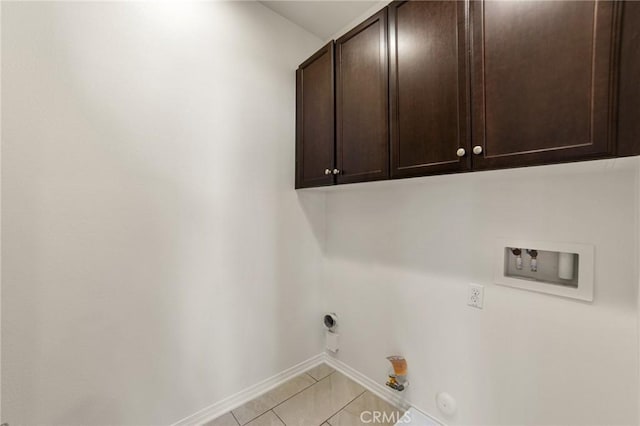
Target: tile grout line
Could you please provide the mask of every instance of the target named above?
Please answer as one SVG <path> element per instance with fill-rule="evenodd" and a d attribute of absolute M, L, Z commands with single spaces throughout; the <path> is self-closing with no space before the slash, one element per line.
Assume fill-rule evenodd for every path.
<path fill-rule="evenodd" d="M 243 424 L 238 421 L 239 426 L 243 426 L 247 424 L 261 416 L 267 412 L 272 411 L 279 406 L 290 399 L 302 392 L 306 390 L 335 373 L 337 370 L 334 369 L 334 371 L 319 381 L 309 375 L 305 372 L 291 379 L 291 380 L 304 374 L 305 374 L 312 378 L 315 382 L 297 392 L 268 410 L 254 417 L 245 423 Z M 258 398 L 263 395 L 261 395 L 256 398 Z M 231 410 L 232 416 L 233 414 Z M 274 413 L 275 415 L 275 410 Z M 235 414 L 234 417 L 235 419 Z"/>
<path fill-rule="evenodd" d="M 318 380 L 313 384 L 309 386 L 278 404 L 271 409 L 277 417 L 277 413 L 275 412 L 275 408 L 276 408 L 295 396 L 316 385 L 322 381 L 328 378 L 332 375 L 338 371 L 334 369 L 335 370 L 320 380 Z M 285 425 L 286 426 L 287 426 L 285 422 L 281 419 Z M 278 418 L 280 418 L 279 415 Z"/>
<path fill-rule="evenodd" d="M 321 379 L 317 381 L 312 385 L 304 389 L 292 396 L 286 400 L 275 406 L 271 409 L 278 418 L 287 426 L 285 422 L 279 417 L 275 411 L 275 408 L 307 389 L 308 389 L 324 380 L 325 380 L 334 374 L 338 372 L 335 368 L 331 373 Z M 363 387 L 363 391 L 356 396 L 351 400 L 346 403 L 345 405 L 340 408 L 329 417 L 321 422 L 320 425 L 326 423 L 332 426 L 329 422 L 329 419 L 336 415 L 338 413 L 346 408 L 350 404 L 365 393 L 367 389 Z"/>
<path fill-rule="evenodd" d="M 229 411 L 229 412 L 232 416 L 236 422 L 238 426 L 241 426 L 239 421 L 236 417 L 234 413 L 233 415 L 233 410 Z"/>
<path fill-rule="evenodd" d="M 310 377 L 317 383 L 320 380 L 318 380 L 307 372 L 302 373 L 305 374 Z"/>
<path fill-rule="evenodd" d="M 363 387 L 364 390 L 340 408 L 329 417 L 321 422 L 319 426 L 321 426 L 326 422 L 329 426 L 333 426 L 328 420 L 343 410 L 349 405 L 365 393 L 367 389 Z M 334 374 L 338 372 L 335 368 L 334 371 L 329 374 L 320 380 L 318 380 L 315 384 L 310 386 L 306 388 L 302 391 L 298 392 L 299 394 L 305 390 L 310 388 L 316 384 L 328 378 Z M 277 414 L 274 410 L 276 408 L 280 405 L 287 401 L 286 400 L 271 409 L 282 422 L 287 426 L 288 426 Z M 294 394 L 291 398 L 293 398 Z"/>
<path fill-rule="evenodd" d="M 335 412 L 329 417 L 320 423 L 321 426 L 325 422 L 331 426 L 333 426 L 329 421 L 330 419 L 342 411 L 349 405 L 364 394 L 367 390 L 367 389 L 363 387 L 365 389 L 346 404 Z"/>
<path fill-rule="evenodd" d="M 283 419 L 279 416 L 278 416 L 276 412 L 272 410 L 270 410 L 282 423 L 283 425 L 287 426 Z"/>
<path fill-rule="evenodd" d="M 317 381 L 311 385 L 303 389 L 285 400 L 270 409 L 273 410 L 283 404 L 290 399 L 317 384 L 324 380 L 336 372 L 336 370 L 334 370 L 334 371 L 325 377 L 320 380 Z"/>

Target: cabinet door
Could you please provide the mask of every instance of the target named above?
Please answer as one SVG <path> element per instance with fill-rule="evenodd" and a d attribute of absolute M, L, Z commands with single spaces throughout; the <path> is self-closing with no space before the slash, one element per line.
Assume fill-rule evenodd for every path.
<path fill-rule="evenodd" d="M 360 182 L 387 178 L 389 173 L 388 108 L 387 14 L 386 7 L 336 41 L 336 138 L 337 179 L 338 183 Z"/>
<path fill-rule="evenodd" d="M 334 122 L 334 45 L 333 40 L 299 66 L 296 75 L 296 188 L 330 185 L 334 183 L 334 178 L 331 172 L 334 167 L 335 143 Z"/>
<path fill-rule="evenodd" d="M 470 166 L 470 142 L 468 132 L 468 116 L 469 94 L 467 68 L 466 2 L 440 1 L 404 1 L 392 3 L 389 7 L 390 91 L 391 127 L 391 177 L 404 177 L 467 170 Z"/>
<path fill-rule="evenodd" d="M 620 59 L 620 73 L 618 121 L 618 156 L 640 155 L 640 2 L 632 1 L 626 1 L 623 7 L 622 36 Z"/>
<path fill-rule="evenodd" d="M 612 58 L 616 27 L 616 3 L 607 1 L 488 1 L 472 3 L 472 73 L 473 143 L 474 147 L 473 168 L 511 167 L 601 157 L 612 153 L 612 90 L 615 73 Z"/>

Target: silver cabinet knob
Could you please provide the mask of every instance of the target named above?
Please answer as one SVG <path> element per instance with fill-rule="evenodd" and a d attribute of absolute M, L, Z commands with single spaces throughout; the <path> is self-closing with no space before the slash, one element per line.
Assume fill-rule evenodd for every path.
<path fill-rule="evenodd" d="M 333 169 L 333 174 L 336 175 L 340 173 L 340 170 L 338 169 Z"/>
<path fill-rule="evenodd" d="M 464 148 L 460 148 L 456 151 L 456 155 L 459 157 L 461 157 L 465 156 L 466 152 Z"/>
<path fill-rule="evenodd" d="M 481 146 L 477 145 L 478 146 L 474 146 L 473 151 L 474 154 L 477 155 L 481 154 L 483 152 L 483 148 Z"/>
<path fill-rule="evenodd" d="M 329 169 L 325 169 L 324 173 L 325 175 L 329 175 L 333 172 Z"/>

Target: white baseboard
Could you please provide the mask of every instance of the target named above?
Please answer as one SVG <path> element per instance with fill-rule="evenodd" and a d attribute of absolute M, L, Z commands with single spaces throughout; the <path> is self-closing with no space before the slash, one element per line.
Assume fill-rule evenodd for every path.
<path fill-rule="evenodd" d="M 436 424 L 444 425 L 445 423 L 433 416 L 416 407 L 407 400 L 404 394 L 395 391 L 375 381 L 325 352 L 325 357 L 324 361 L 329 365 L 338 371 L 364 387 L 382 399 L 402 410 L 406 410 L 412 408 L 431 420 Z"/>
<path fill-rule="evenodd" d="M 382 399 L 402 410 L 407 410 L 411 404 L 404 398 L 403 394 L 392 390 L 368 377 L 339 360 L 330 355 L 325 353 L 324 361 L 329 365 L 352 380 L 358 383 Z"/>
<path fill-rule="evenodd" d="M 171 425 L 174 426 L 198 426 L 210 421 L 236 408 L 278 386 L 290 379 L 322 363 L 326 363 L 338 371 L 384 400 L 401 409 L 406 410 L 413 407 L 438 424 L 444 425 L 443 422 L 415 407 L 401 394 L 386 387 L 326 353 L 321 353 L 275 375 L 226 398 L 203 409 Z"/>
<path fill-rule="evenodd" d="M 325 362 L 326 355 L 323 353 L 317 355 L 260 382 L 226 398 L 203 409 L 173 424 L 172 426 L 197 426 L 212 420 L 234 409 L 255 398 L 280 385 L 286 381 L 317 365 Z"/>

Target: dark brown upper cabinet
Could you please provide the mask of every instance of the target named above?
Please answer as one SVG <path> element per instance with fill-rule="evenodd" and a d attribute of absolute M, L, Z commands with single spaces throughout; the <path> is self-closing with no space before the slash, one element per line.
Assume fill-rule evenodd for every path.
<path fill-rule="evenodd" d="M 394 2 L 305 61 L 297 71 L 296 188 L 456 172 L 555 163 L 640 154 L 640 1 L 400 1 Z"/>
<path fill-rule="evenodd" d="M 470 157 L 471 144 L 468 129 L 469 89 L 467 67 L 467 21 L 468 3 L 451 1 L 400 1 L 389 4 L 390 99 L 391 177 L 405 177 L 468 170 L 471 166 Z"/>
<path fill-rule="evenodd" d="M 618 120 L 618 155 L 623 156 L 636 155 L 640 154 L 640 2 L 632 1 L 626 1 L 623 7 L 622 34 L 620 56 L 620 70 Z"/>
<path fill-rule="evenodd" d="M 472 25 L 472 109 L 473 169 L 523 166 L 601 157 L 613 153 L 614 116 L 612 99 L 615 92 L 615 63 L 614 56 L 618 25 L 617 14 L 619 3 L 606 1 L 488 1 L 471 3 Z"/>
<path fill-rule="evenodd" d="M 296 73 L 296 188 L 330 185 L 334 183 L 334 161 L 335 152 L 334 125 L 335 121 L 334 112 L 334 45 L 333 40 L 300 65 Z"/>
<path fill-rule="evenodd" d="M 336 153 L 337 183 L 347 183 L 386 179 L 389 175 L 388 104 L 387 8 L 385 8 L 340 38 L 336 42 Z"/>

